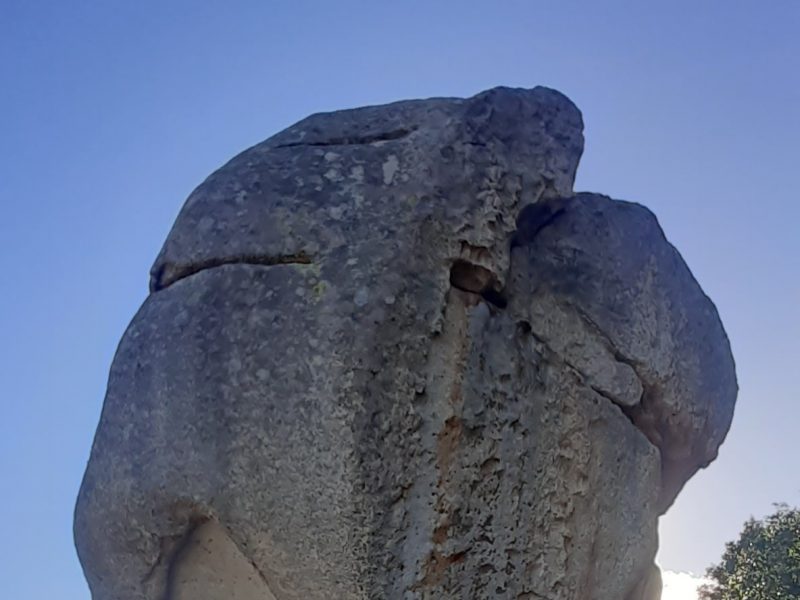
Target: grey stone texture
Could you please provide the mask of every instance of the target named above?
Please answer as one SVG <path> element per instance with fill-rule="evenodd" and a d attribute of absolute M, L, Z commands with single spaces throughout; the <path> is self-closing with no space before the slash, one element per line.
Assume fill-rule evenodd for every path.
<path fill-rule="evenodd" d="M 737 386 L 729 344 L 714 307 L 645 207 L 572 190 L 583 143 L 581 114 L 565 96 L 542 87 L 529 90 L 496 88 L 467 99 L 432 99 L 314 115 L 235 157 L 190 194 L 151 271 L 151 293 L 126 331 L 113 362 L 103 410 L 76 508 L 75 541 L 94 600 L 218 599 L 320 600 L 465 598 L 643 600 L 659 597 L 656 522 L 689 477 L 714 458 L 731 421 Z"/>

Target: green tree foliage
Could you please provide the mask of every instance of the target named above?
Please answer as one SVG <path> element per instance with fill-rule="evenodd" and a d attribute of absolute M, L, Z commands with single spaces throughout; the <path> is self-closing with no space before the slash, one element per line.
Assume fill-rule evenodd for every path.
<path fill-rule="evenodd" d="M 800 600 L 800 509 L 777 504 L 775 513 L 761 520 L 749 519 L 737 541 L 728 543 L 720 563 L 708 569 L 707 576 L 713 583 L 700 589 L 700 600 Z"/>

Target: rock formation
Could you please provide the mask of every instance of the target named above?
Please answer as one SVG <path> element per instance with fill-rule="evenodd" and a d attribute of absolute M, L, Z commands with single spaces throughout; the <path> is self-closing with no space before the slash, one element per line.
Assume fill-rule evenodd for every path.
<path fill-rule="evenodd" d="M 112 366 L 105 403 L 75 512 L 76 546 L 95 600 L 228 599 L 324 600 L 388 599 L 542 599 L 643 600 L 658 597 L 657 521 L 690 476 L 713 460 L 730 424 L 736 393 L 733 359 L 718 314 L 648 210 L 639 205 L 571 190 L 583 143 L 581 114 L 568 99 L 554 90 L 497 88 L 468 99 L 432 99 L 314 115 L 235 157 L 190 194 L 152 270 L 151 293 L 125 333 Z"/>

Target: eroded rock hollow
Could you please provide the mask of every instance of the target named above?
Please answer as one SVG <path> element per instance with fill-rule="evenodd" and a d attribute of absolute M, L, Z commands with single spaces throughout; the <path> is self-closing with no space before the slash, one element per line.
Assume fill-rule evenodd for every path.
<path fill-rule="evenodd" d="M 647 208 L 572 189 L 583 142 L 581 114 L 568 99 L 554 90 L 497 88 L 467 99 L 432 99 L 314 115 L 237 156 L 202 183 L 188 198 L 151 272 L 151 293 L 129 326 L 114 359 L 101 418 L 76 507 L 74 535 L 94 600 L 548 599 L 647 600 L 658 598 L 657 521 L 690 476 L 714 459 L 732 418 L 737 388 L 731 350 L 716 311 Z"/>

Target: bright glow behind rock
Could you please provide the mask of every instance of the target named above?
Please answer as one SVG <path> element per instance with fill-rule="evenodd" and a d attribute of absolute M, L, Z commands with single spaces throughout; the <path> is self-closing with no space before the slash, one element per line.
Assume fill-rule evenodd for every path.
<path fill-rule="evenodd" d="M 698 588 L 702 585 L 710 581 L 703 577 L 697 577 L 690 573 L 669 571 L 662 571 L 663 585 L 662 600 L 698 600 Z"/>

